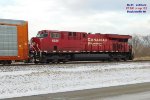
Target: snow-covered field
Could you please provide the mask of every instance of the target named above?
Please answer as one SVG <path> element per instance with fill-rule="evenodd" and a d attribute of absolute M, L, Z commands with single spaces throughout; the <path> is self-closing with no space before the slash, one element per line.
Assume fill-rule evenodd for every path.
<path fill-rule="evenodd" d="M 49 93 L 68 91 L 87 89 L 94 88 L 106 87 L 119 85 L 130 84 L 148 82 L 150 82 L 150 62 L 126 62 L 122 63 L 97 63 L 75 64 L 61 64 L 57 65 L 53 64 L 47 65 L 38 65 L 16 66 L 0 66 L 0 99 L 7 98 L 23 96 L 42 94 Z"/>

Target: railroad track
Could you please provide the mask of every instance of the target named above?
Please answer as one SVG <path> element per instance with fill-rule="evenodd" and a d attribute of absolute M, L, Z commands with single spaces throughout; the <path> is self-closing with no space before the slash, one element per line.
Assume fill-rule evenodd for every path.
<path fill-rule="evenodd" d="M 83 64 L 87 63 L 85 64 L 90 63 L 124 63 L 137 62 L 149 62 L 150 60 L 134 60 L 132 61 L 72 61 L 64 63 L 47 63 L 49 64 L 45 63 L 41 63 L 37 64 L 31 63 L 22 63 L 24 62 L 18 63 L 18 62 L 10 64 L 2 65 L 0 65 L 1 66 L 25 66 L 38 65 L 51 65 L 64 64 Z"/>

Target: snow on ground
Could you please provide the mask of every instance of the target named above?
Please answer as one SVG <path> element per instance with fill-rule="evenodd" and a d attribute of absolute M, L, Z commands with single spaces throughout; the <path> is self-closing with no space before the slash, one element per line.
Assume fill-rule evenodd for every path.
<path fill-rule="evenodd" d="M 7 98 L 23 96 L 42 94 L 68 91 L 96 88 L 114 86 L 119 85 L 130 84 L 146 82 L 150 82 L 150 62 L 137 62 L 133 63 L 129 62 L 125 62 L 123 63 L 97 63 L 75 64 L 58 64 L 42 65 L 12 66 L 0 66 L 0 99 Z"/>

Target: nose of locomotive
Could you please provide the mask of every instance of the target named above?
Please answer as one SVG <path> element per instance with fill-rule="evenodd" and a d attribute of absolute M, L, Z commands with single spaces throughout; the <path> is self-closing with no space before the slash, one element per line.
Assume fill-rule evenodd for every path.
<path fill-rule="evenodd" d="M 35 37 L 33 37 L 32 39 L 31 37 L 30 46 L 30 50 L 35 51 L 39 51 L 40 49 L 40 42 L 39 38 Z"/>

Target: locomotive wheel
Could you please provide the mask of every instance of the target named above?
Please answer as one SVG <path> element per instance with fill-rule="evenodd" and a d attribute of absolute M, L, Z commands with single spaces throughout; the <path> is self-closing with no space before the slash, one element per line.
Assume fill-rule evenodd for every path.
<path fill-rule="evenodd" d="M 3 61 L 2 64 L 4 65 L 8 64 L 8 65 L 12 63 L 12 61 L 10 60 L 5 60 L 7 61 Z"/>
<path fill-rule="evenodd" d="M 58 59 L 54 59 L 53 58 L 52 63 L 58 63 L 60 61 Z"/>
<path fill-rule="evenodd" d="M 57 61 L 58 65 L 60 62 L 61 61 Z"/>
<path fill-rule="evenodd" d="M 49 64 L 49 60 L 46 60 L 46 64 Z"/>
<path fill-rule="evenodd" d="M 7 64 L 11 64 L 12 62 L 10 59 L 8 62 L 7 60 Z"/>
<path fill-rule="evenodd" d="M 53 61 L 52 59 L 52 63 L 55 63 L 54 59 Z"/>
<path fill-rule="evenodd" d="M 57 61 L 56 60 L 52 60 L 52 63 L 56 63 Z"/>
<path fill-rule="evenodd" d="M 64 65 L 67 61 L 63 61 Z"/>
<path fill-rule="evenodd" d="M 7 63 L 4 61 L 3 60 L 2 65 L 5 65 Z"/>
<path fill-rule="evenodd" d="M 121 61 L 121 59 L 119 58 L 117 58 L 117 61 Z"/>
<path fill-rule="evenodd" d="M 123 61 L 127 61 L 127 58 L 123 58 Z"/>
<path fill-rule="evenodd" d="M 108 61 L 111 62 L 115 60 L 113 58 L 109 58 Z"/>
<path fill-rule="evenodd" d="M 34 60 L 34 63 L 36 64 L 40 63 L 38 61 Z"/>

